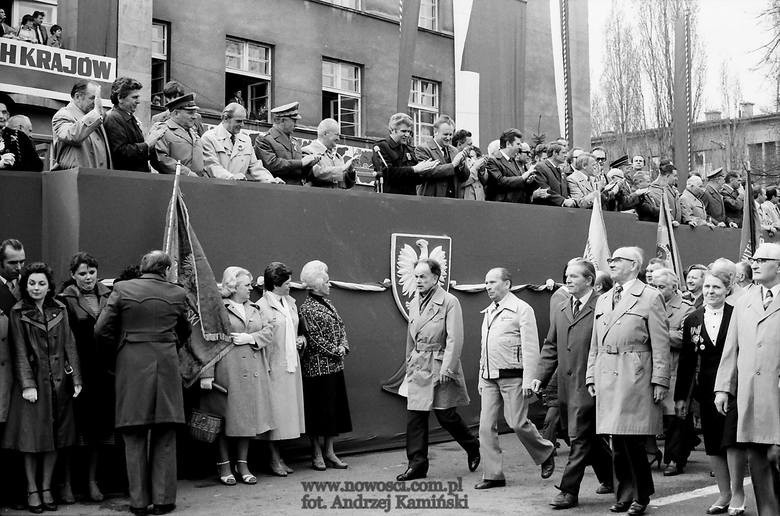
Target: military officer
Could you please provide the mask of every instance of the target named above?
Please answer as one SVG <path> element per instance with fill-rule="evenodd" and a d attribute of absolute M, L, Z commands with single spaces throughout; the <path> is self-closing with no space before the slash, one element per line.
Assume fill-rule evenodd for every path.
<path fill-rule="evenodd" d="M 170 118 L 164 122 L 165 132 L 155 145 L 151 157 L 152 166 L 161 174 L 175 174 L 177 161 L 181 161 L 181 175 L 200 176 L 205 175 L 202 143 L 194 128 L 199 108 L 195 101 L 195 94 L 191 93 L 170 101 L 166 106 L 171 114 Z"/>
<path fill-rule="evenodd" d="M 254 148 L 257 156 L 274 176 L 282 178 L 286 184 L 302 185 L 308 180 L 311 173 L 311 167 L 320 161 L 320 155 L 314 154 L 303 156 L 300 142 L 292 136 L 297 120 L 301 119 L 298 101 L 270 109 L 273 120 L 273 125 L 268 133 L 257 137 Z"/>

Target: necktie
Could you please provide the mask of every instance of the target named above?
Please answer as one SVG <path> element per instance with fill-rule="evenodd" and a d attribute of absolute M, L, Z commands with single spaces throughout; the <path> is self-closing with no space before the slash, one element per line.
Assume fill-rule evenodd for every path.
<path fill-rule="evenodd" d="M 230 137 L 231 141 L 231 145 L 234 146 L 235 144 L 236 138 L 235 134 L 232 134 L 232 132 Z"/>
<path fill-rule="evenodd" d="M 613 295 L 612 308 L 614 309 L 615 307 L 620 301 L 623 288 L 621 284 L 616 284 L 613 289 Z"/>
<path fill-rule="evenodd" d="M 767 289 L 765 295 L 763 304 L 764 310 L 767 310 L 768 308 L 771 304 L 773 300 L 773 294 L 771 290 Z"/>
<path fill-rule="evenodd" d="M 573 314 L 575 318 L 577 316 L 579 312 L 581 307 L 581 303 L 580 299 L 576 298 L 575 297 L 573 308 Z"/>

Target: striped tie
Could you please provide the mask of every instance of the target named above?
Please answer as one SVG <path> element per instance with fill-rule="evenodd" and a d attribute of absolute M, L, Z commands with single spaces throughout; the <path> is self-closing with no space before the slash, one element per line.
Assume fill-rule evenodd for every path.
<path fill-rule="evenodd" d="M 771 304 L 773 300 L 773 294 L 771 290 L 767 289 L 766 292 L 764 299 L 763 305 L 765 312 Z"/>

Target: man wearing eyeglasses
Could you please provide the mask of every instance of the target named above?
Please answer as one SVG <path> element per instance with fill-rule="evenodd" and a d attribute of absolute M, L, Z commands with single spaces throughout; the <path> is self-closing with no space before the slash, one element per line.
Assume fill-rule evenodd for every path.
<path fill-rule="evenodd" d="M 599 297 L 596 303 L 594 325 L 586 375 L 586 384 L 591 395 L 596 397 L 596 433 L 612 435 L 613 465 L 617 484 L 615 485 L 616 503 L 609 509 L 613 512 L 626 512 L 631 515 L 644 514 L 654 491 L 654 486 L 645 448 L 647 437 L 663 433 L 662 402 L 667 394 L 670 381 L 670 363 L 669 328 L 662 296 L 659 291 L 648 286 L 637 278 L 643 263 L 642 250 L 634 246 L 616 249 L 609 261 L 610 275 L 614 282 L 613 288 Z"/>
<path fill-rule="evenodd" d="M 721 414 L 725 415 L 731 403 L 736 403 L 738 416 L 737 441 L 746 445 L 759 516 L 780 514 L 780 463 L 777 458 L 780 446 L 780 349 L 778 342 L 780 331 L 780 245 L 772 242 L 759 245 L 751 260 L 754 285 L 736 301 L 714 387 L 716 407 Z"/>

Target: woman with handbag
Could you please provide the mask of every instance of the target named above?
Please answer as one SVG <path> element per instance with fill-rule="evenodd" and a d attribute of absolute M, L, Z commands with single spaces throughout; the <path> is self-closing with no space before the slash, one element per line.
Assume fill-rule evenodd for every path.
<path fill-rule="evenodd" d="M 269 366 L 265 349 L 273 337 L 273 328 L 263 320 L 257 306 L 249 301 L 253 276 L 249 271 L 240 267 L 230 266 L 224 272 L 220 288 L 232 327 L 232 344 L 227 354 L 214 365 L 201 373 L 200 386 L 204 391 L 200 406 L 203 410 L 224 417 L 224 429 L 217 438 L 219 481 L 225 485 L 236 485 L 236 479 L 231 469 L 229 454 L 229 440 L 235 442 L 236 452 L 236 472 L 244 484 L 257 484 L 257 478 L 249 471 L 247 460 L 249 441 L 269 431 L 274 425 L 271 412 L 269 378 Z"/>
<path fill-rule="evenodd" d="M 683 324 L 683 340 L 674 395 L 677 417 L 686 417 L 692 397 L 700 403 L 701 423 L 706 453 L 709 457 L 719 488 L 719 499 L 706 510 L 707 514 L 722 514 L 739 515 L 744 513 L 744 493 L 743 482 L 745 467 L 745 451 L 736 445 L 737 414 L 736 403 L 729 403 L 729 413 L 725 416 L 719 415 L 714 404 L 714 384 L 733 309 L 725 300 L 731 288 L 731 277 L 726 273 L 718 271 L 706 271 L 702 288 L 703 306 L 690 314 Z"/>
<path fill-rule="evenodd" d="M 20 277 L 21 300 L 12 308 L 10 315 L 10 331 L 15 382 L 11 398 L 8 421 L 2 443 L 3 447 L 17 450 L 23 454 L 28 493 L 27 502 L 29 511 L 38 514 L 45 510 L 57 510 L 51 491 L 51 481 L 59 449 L 76 444 L 76 430 L 72 400 L 81 393 L 82 384 L 78 357 L 65 306 L 53 298 L 54 290 L 53 273 L 46 264 L 38 262 L 25 266 Z M 40 485 L 37 479 L 40 472 Z"/>

